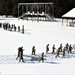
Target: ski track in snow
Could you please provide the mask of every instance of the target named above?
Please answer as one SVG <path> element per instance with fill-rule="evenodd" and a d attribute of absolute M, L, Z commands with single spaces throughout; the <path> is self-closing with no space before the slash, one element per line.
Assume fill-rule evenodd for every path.
<path fill-rule="evenodd" d="M 31 63 L 29 64 L 36 63 L 40 63 L 39 60 L 39 56 L 42 54 L 38 54 L 34 55 L 25 55 L 23 56 L 24 60 L 24 62 L 21 61 L 20 63 L 18 58 L 18 60 L 16 60 L 17 55 L 0 55 L 0 64 L 17 64 L 24 63 L 22 64 L 27 63 Z M 58 62 L 60 61 L 58 60 L 61 60 L 71 58 L 75 58 L 75 50 L 73 50 L 71 54 L 70 52 L 68 55 L 67 50 L 65 56 L 63 58 L 62 53 L 61 51 L 59 56 L 61 56 L 56 58 L 55 59 L 56 54 L 52 54 L 50 53 L 44 54 L 44 63 L 58 64 L 62 64 Z M 58 63 L 53 63 L 56 62 Z"/>

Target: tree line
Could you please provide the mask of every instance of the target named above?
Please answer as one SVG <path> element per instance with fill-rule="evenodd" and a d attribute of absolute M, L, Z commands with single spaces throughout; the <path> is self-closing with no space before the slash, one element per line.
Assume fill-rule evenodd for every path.
<path fill-rule="evenodd" d="M 29 3 L 42 2 L 46 2 L 44 3 L 49 2 L 53 2 L 54 4 L 54 17 L 59 17 L 59 18 L 64 14 L 70 10 L 75 7 L 75 0 L 0 0 L 0 15 L 12 15 L 16 17 L 18 16 L 18 3 Z"/>

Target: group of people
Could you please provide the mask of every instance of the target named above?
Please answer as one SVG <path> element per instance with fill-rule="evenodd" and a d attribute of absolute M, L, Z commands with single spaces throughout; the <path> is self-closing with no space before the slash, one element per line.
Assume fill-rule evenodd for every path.
<path fill-rule="evenodd" d="M 18 48 L 18 54 L 16 60 L 20 59 L 19 60 L 20 63 L 20 61 L 24 62 L 23 53 L 24 50 L 23 47 L 24 46 Z M 44 62 L 44 51 L 39 58 L 39 63 L 40 61 Z M 32 48 L 32 53 L 30 54 L 35 55 L 36 50 L 34 45 Z"/>
<path fill-rule="evenodd" d="M 52 54 L 55 54 L 55 58 L 59 57 L 60 53 L 61 52 L 62 52 L 62 56 L 65 56 L 65 52 L 69 53 L 67 54 L 72 53 L 72 51 L 73 47 L 75 51 L 75 44 L 72 46 L 71 44 L 67 43 L 66 44 L 64 47 L 61 43 L 60 46 L 56 49 L 55 45 L 52 46 Z M 18 55 L 16 59 L 20 58 L 19 59 L 20 62 L 22 59 L 22 62 L 24 62 L 23 55 L 23 51 L 24 51 L 23 47 L 19 47 L 18 50 Z M 39 56 L 39 63 L 40 61 L 44 62 L 44 51 L 43 53 L 42 51 L 41 56 Z M 31 56 L 32 55 L 36 55 L 36 50 L 34 45 L 32 48 Z M 46 55 L 49 51 L 49 44 L 47 44 L 46 47 Z"/>
<path fill-rule="evenodd" d="M 8 23 L 0 23 L 0 28 L 3 28 L 4 30 L 13 31 L 17 31 L 18 28 L 18 32 L 21 32 L 24 34 L 24 25 L 22 25 L 22 32 L 21 29 L 19 25 L 17 28 L 15 24 L 11 24 L 11 25 Z"/>
<path fill-rule="evenodd" d="M 62 55 L 65 56 L 65 52 L 69 53 L 67 54 L 72 53 L 72 50 L 75 46 L 75 44 L 73 47 L 71 44 L 68 43 L 63 47 L 61 43 L 60 46 L 57 50 L 56 55 L 55 57 L 59 57 L 60 53 L 61 51 L 62 53 Z"/>
<path fill-rule="evenodd" d="M 24 62 L 23 55 L 23 51 L 24 51 L 23 47 L 24 46 L 18 48 L 18 55 L 16 59 L 16 61 L 19 57 L 19 63 L 22 59 L 22 62 Z"/>
<path fill-rule="evenodd" d="M 66 50 L 68 54 L 71 53 L 72 53 L 72 51 L 73 47 L 75 51 L 75 43 L 72 47 L 72 45 L 68 43 L 66 43 L 64 47 L 61 43 L 60 46 L 56 49 L 55 45 L 53 45 L 52 50 L 52 54 L 56 54 L 55 58 L 56 57 L 59 57 L 60 53 L 61 52 L 62 52 L 62 56 L 66 56 L 65 55 Z M 49 44 L 47 44 L 46 49 L 46 53 L 48 53 L 49 49 Z"/>
<path fill-rule="evenodd" d="M 44 52 L 42 52 L 41 56 L 39 58 L 39 63 L 40 61 L 44 62 Z M 35 55 L 36 50 L 34 45 L 32 48 L 32 55 Z"/>

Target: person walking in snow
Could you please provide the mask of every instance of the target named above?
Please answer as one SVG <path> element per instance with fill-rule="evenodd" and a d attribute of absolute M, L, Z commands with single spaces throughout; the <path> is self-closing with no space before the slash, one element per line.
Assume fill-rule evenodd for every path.
<path fill-rule="evenodd" d="M 39 63 L 40 61 L 44 62 L 44 51 L 41 55 L 41 57 L 39 57 Z"/>
<path fill-rule="evenodd" d="M 13 30 L 14 26 L 12 23 L 12 28 Z"/>
<path fill-rule="evenodd" d="M 36 50 L 34 45 L 32 48 L 32 55 L 35 55 L 35 50 Z"/>
<path fill-rule="evenodd" d="M 22 46 L 20 53 L 20 57 L 19 62 L 22 60 L 23 63 L 24 61 L 23 56 L 23 52 L 24 50 Z"/>
<path fill-rule="evenodd" d="M 18 26 L 18 32 L 20 32 L 20 26 Z"/>
<path fill-rule="evenodd" d="M 19 57 L 19 62 L 22 60 L 23 63 L 23 50 L 24 52 L 23 47 L 24 46 L 18 48 L 18 55 L 16 59 L 16 61 Z"/>
<path fill-rule="evenodd" d="M 1 29 L 2 25 L 0 22 L 0 27 Z"/>
<path fill-rule="evenodd" d="M 65 46 L 66 47 L 66 51 L 68 51 L 69 47 L 69 46 L 68 42 Z"/>
<path fill-rule="evenodd" d="M 16 59 L 17 60 L 20 56 L 21 49 L 24 47 L 19 47 L 18 50 L 18 55 Z"/>
<path fill-rule="evenodd" d="M 63 47 L 61 43 L 59 48 L 60 50 L 60 52 L 62 52 L 62 49 Z"/>
<path fill-rule="evenodd" d="M 10 31 L 12 31 L 12 27 L 10 25 Z"/>
<path fill-rule="evenodd" d="M 71 43 L 69 47 L 68 53 L 72 53 L 72 49 L 73 49 L 71 45 Z"/>
<path fill-rule="evenodd" d="M 56 53 L 55 52 L 55 48 L 56 50 L 55 45 L 53 45 L 52 50 L 52 54 Z"/>
<path fill-rule="evenodd" d="M 14 23 L 14 30 L 15 32 L 17 28 L 16 27 Z"/>
<path fill-rule="evenodd" d="M 74 49 L 75 51 L 75 43 L 73 47 Z"/>
<path fill-rule="evenodd" d="M 24 34 L 24 25 L 22 25 L 22 34 Z"/>
<path fill-rule="evenodd" d="M 66 47 L 64 47 L 62 51 L 63 52 L 63 56 L 65 56 Z"/>
<path fill-rule="evenodd" d="M 59 47 L 56 52 L 56 57 L 55 55 L 56 58 L 59 57 L 60 49 Z"/>
<path fill-rule="evenodd" d="M 46 53 L 48 53 L 49 49 L 49 44 L 47 44 L 46 49 Z"/>
<path fill-rule="evenodd" d="M 10 32 L 10 24 L 8 24 L 8 29 Z"/>

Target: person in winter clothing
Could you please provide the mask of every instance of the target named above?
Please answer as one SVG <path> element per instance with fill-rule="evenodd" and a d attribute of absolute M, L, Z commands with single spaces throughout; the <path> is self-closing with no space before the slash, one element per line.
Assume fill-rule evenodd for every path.
<path fill-rule="evenodd" d="M 24 25 L 22 25 L 22 34 L 24 34 Z"/>
<path fill-rule="evenodd" d="M 18 55 L 16 59 L 17 60 L 20 56 L 20 46 L 18 49 Z"/>
<path fill-rule="evenodd" d="M 49 49 L 49 44 L 47 44 L 46 49 L 46 53 L 48 53 Z"/>
<path fill-rule="evenodd" d="M 39 63 L 40 61 L 44 62 L 44 51 L 41 55 L 41 57 L 39 57 Z"/>
<path fill-rule="evenodd" d="M 10 23 L 8 26 L 8 30 L 10 31 Z"/>
<path fill-rule="evenodd" d="M 13 30 L 14 26 L 12 23 L 12 28 Z"/>
<path fill-rule="evenodd" d="M 23 55 L 23 51 L 24 51 L 22 47 L 21 49 L 20 56 L 19 63 L 22 59 L 22 62 L 24 62 Z"/>
<path fill-rule="evenodd" d="M 56 50 L 55 45 L 53 45 L 52 49 L 52 51 L 53 49 L 52 54 L 55 53 L 55 48 Z"/>
<path fill-rule="evenodd" d="M 59 57 L 60 49 L 61 48 L 58 48 L 56 54 L 55 58 L 56 56 L 56 58 Z"/>
<path fill-rule="evenodd" d="M 15 32 L 17 28 L 16 27 L 14 23 L 14 30 Z"/>
<path fill-rule="evenodd" d="M 10 31 L 12 31 L 12 27 L 10 25 Z"/>
<path fill-rule="evenodd" d="M 75 51 L 75 43 L 73 47 L 74 49 Z"/>
<path fill-rule="evenodd" d="M 66 51 L 68 51 L 69 47 L 69 46 L 68 42 L 65 46 L 66 47 Z"/>
<path fill-rule="evenodd" d="M 23 63 L 23 50 L 24 52 L 23 47 L 24 46 L 18 48 L 18 55 L 16 59 L 16 61 L 19 57 L 20 58 L 19 61 L 20 63 L 21 59 Z"/>
<path fill-rule="evenodd" d="M 73 49 L 71 45 L 71 43 L 69 47 L 68 53 L 72 53 L 72 49 Z"/>
<path fill-rule="evenodd" d="M 63 56 L 65 56 L 66 47 L 64 47 L 62 51 L 63 52 Z"/>
<path fill-rule="evenodd" d="M 20 26 L 18 26 L 18 32 L 20 32 Z"/>
<path fill-rule="evenodd" d="M 34 45 L 32 48 L 32 55 L 35 55 L 35 50 L 36 50 Z"/>
<path fill-rule="evenodd" d="M 60 52 L 62 52 L 62 49 L 63 47 L 61 43 L 59 48 L 60 50 Z"/>
<path fill-rule="evenodd" d="M 2 25 L 0 22 L 0 27 L 1 29 Z"/>

